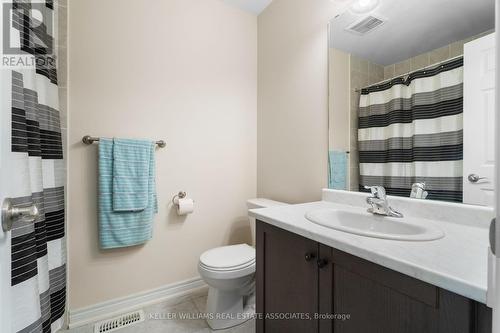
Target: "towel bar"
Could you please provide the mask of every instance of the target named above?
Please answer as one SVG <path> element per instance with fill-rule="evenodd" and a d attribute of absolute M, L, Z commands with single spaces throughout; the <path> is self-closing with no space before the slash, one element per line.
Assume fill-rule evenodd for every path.
<path fill-rule="evenodd" d="M 92 136 L 87 135 L 82 138 L 82 142 L 87 145 L 90 145 L 96 142 L 99 142 L 100 138 L 96 137 L 92 137 Z M 162 140 L 158 140 L 160 141 L 156 141 L 156 145 L 157 144 L 159 148 L 165 148 L 166 146 L 166 142 Z"/>

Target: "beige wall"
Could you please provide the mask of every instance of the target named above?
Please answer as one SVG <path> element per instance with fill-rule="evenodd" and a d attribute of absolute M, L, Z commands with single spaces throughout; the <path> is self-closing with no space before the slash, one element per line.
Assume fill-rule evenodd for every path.
<path fill-rule="evenodd" d="M 272 199 L 295 203 L 317 200 L 321 198 L 321 188 L 327 187 L 328 117 L 328 53 L 327 24 L 334 14 L 334 3 L 329 0 L 276 0 L 259 16 L 258 23 L 259 66 L 258 76 L 258 194 Z"/>
<path fill-rule="evenodd" d="M 351 81 L 350 60 L 350 54 L 336 49 L 330 49 L 329 54 L 329 89 L 330 93 L 329 98 L 330 103 L 329 108 L 329 150 L 350 151 L 350 116 L 346 111 L 350 109 L 351 94 L 350 93 L 350 85 L 345 83 Z"/>
<path fill-rule="evenodd" d="M 69 184 L 68 248 L 69 252 L 69 306 L 71 310 L 197 276 L 197 263 L 200 254 L 207 249 L 234 242 L 251 241 L 245 200 L 256 196 L 257 18 L 216 0 L 158 0 L 145 2 L 128 0 L 70 0 L 69 51 Z M 97 172 L 96 168 L 97 146 L 85 146 L 80 141 L 85 133 L 97 136 L 165 139 L 168 147 L 157 151 L 157 185 L 159 201 L 159 214 L 155 218 L 154 238 L 144 246 L 112 251 L 100 251 L 97 240 Z M 186 218 L 180 218 L 174 212 L 169 200 L 180 190 L 185 190 L 196 202 L 196 212 Z"/>

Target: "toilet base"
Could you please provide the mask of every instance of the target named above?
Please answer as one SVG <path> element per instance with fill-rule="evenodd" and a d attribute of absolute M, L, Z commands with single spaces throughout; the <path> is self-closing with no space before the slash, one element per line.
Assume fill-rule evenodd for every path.
<path fill-rule="evenodd" d="M 223 291 L 210 287 L 207 302 L 206 312 L 208 313 L 207 322 L 211 329 L 218 330 L 230 328 L 241 324 L 253 318 L 254 313 L 254 306 L 246 303 L 249 296 L 242 295 L 241 292 L 235 291 Z"/>

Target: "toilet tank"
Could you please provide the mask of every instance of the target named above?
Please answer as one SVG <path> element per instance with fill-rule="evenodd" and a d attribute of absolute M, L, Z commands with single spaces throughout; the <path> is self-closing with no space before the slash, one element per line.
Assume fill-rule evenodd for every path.
<path fill-rule="evenodd" d="M 250 199 L 247 201 L 247 205 L 248 209 L 251 209 L 266 208 L 279 206 L 288 205 L 288 204 L 282 202 L 274 201 L 269 199 L 261 198 L 258 198 L 254 199 Z M 254 218 L 250 217 L 249 218 L 250 225 L 252 237 L 252 246 L 254 246 L 255 248 L 256 242 L 255 238 L 256 234 L 255 230 L 256 224 L 256 222 Z"/>

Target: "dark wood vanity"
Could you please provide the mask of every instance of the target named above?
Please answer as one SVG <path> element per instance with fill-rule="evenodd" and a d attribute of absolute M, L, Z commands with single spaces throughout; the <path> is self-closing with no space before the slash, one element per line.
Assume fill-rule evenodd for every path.
<path fill-rule="evenodd" d="M 257 333 L 307 333 L 311 332 L 362 333 L 491 333 L 491 310 L 485 305 L 435 286 L 359 258 L 263 222 L 257 221 L 257 271 L 256 275 L 257 291 L 257 312 L 262 315 L 257 318 Z"/>

